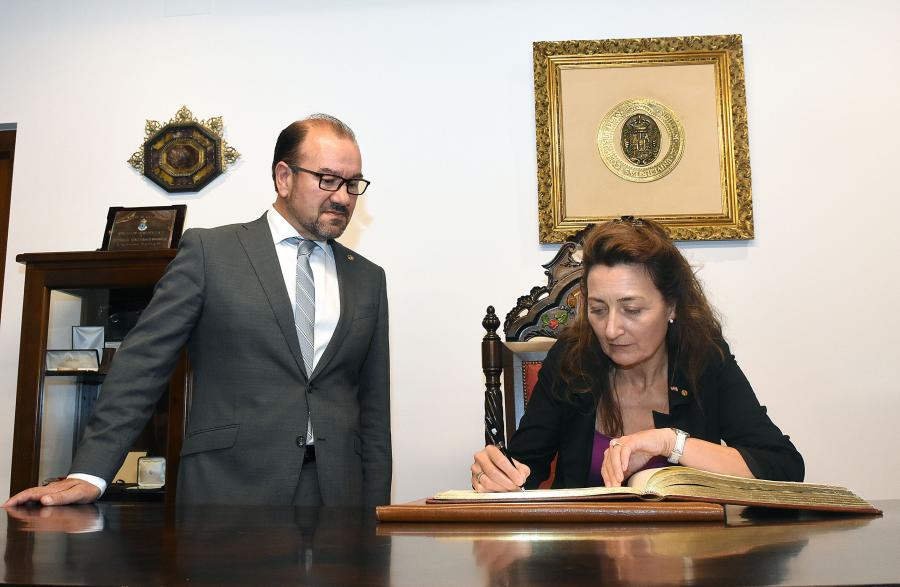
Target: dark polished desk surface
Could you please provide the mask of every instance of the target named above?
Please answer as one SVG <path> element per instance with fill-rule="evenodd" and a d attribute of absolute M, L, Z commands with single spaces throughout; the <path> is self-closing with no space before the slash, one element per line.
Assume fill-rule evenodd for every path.
<path fill-rule="evenodd" d="M 163 504 L 118 504 L 0 510 L 0 583 L 58 585 L 286 585 L 357 586 L 604 585 L 773 585 L 900 584 L 900 499 L 875 504 L 884 510 L 884 517 L 858 517 L 728 508 L 727 523 L 518 525 L 514 524 L 377 524 L 373 512 L 347 508 L 223 507 L 166 508 Z"/>

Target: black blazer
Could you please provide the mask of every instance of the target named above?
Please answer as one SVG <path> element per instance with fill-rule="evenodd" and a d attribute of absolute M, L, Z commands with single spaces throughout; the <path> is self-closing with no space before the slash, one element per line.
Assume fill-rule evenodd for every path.
<path fill-rule="evenodd" d="M 724 360 L 716 355 L 700 377 L 697 389 L 688 389 L 685 376 L 676 365 L 670 365 L 669 414 L 653 413 L 655 428 L 674 427 L 686 431 L 693 437 L 715 443 L 722 441 L 739 451 L 751 471 L 757 478 L 788 481 L 802 481 L 804 476 L 804 460 L 790 440 L 771 420 L 757 399 L 748 381 L 723 341 Z M 526 410 L 510 442 L 509 451 L 518 460 L 532 468 L 525 488 L 535 488 L 548 477 L 550 462 L 559 451 L 553 485 L 555 489 L 587 486 L 592 453 L 596 416 L 596 406 L 591 394 L 577 395 L 574 404 L 563 399 L 564 386 L 560 374 L 561 364 L 567 343 L 559 341 L 548 352 Z"/>

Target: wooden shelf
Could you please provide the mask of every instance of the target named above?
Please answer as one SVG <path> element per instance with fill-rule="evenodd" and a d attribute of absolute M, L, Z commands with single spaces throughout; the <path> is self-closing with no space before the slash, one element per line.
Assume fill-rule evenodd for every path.
<path fill-rule="evenodd" d="M 150 292 L 164 273 L 177 251 L 168 249 L 152 251 L 93 251 L 25 253 L 17 255 L 16 260 L 26 266 L 19 363 L 10 489 L 11 494 L 39 484 L 39 474 L 43 412 L 43 377 L 63 374 L 45 374 L 44 354 L 47 347 L 51 291 L 56 290 L 68 291 L 98 289 L 144 289 Z M 172 378 L 168 392 L 168 423 L 166 432 L 167 488 L 163 491 L 167 502 L 173 501 L 190 387 L 190 370 L 186 354 L 183 350 Z M 69 373 L 87 383 L 102 383 L 103 373 Z"/>

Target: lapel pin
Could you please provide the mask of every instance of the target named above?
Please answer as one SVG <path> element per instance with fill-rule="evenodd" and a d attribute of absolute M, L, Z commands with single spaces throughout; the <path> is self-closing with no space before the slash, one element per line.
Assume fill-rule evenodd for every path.
<path fill-rule="evenodd" d="M 352 261 L 354 260 L 354 256 L 351 254 L 347 254 L 347 259 L 348 261 Z"/>

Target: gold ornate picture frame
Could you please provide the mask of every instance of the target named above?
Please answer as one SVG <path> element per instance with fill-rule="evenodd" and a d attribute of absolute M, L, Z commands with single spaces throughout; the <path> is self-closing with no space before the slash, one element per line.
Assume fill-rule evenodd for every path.
<path fill-rule="evenodd" d="M 753 224 L 747 120 L 741 35 L 583 41 L 537 42 L 533 44 L 537 151 L 539 235 L 541 243 L 561 243 L 589 224 L 629 215 L 653 219 L 664 225 L 674 240 L 724 240 L 753 238 Z"/>

